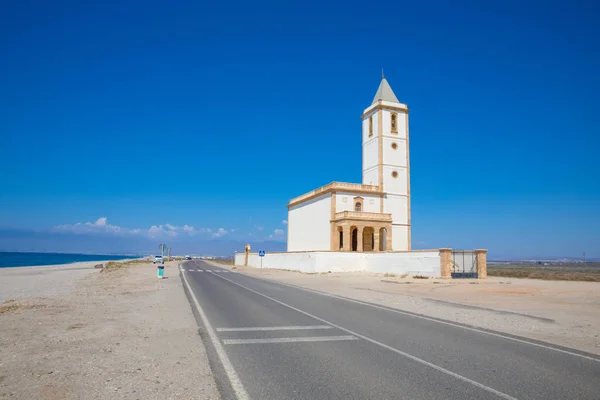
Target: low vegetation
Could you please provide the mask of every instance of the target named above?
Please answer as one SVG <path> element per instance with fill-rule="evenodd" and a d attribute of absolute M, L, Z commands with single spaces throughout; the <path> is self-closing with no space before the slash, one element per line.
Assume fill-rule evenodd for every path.
<path fill-rule="evenodd" d="M 488 267 L 487 272 L 488 276 L 508 277 L 534 279 L 551 280 L 583 281 L 600 282 L 600 269 L 596 270 L 581 271 L 579 270 L 555 269 L 548 269 L 532 267 L 516 268 L 492 268 Z"/>
<path fill-rule="evenodd" d="M 429 277 L 428 276 L 418 275 L 414 275 L 413 278 L 416 279 L 429 279 Z"/>
<path fill-rule="evenodd" d="M 108 272 L 116 270 L 134 265 L 139 264 L 146 264 L 152 262 L 147 259 L 133 259 L 135 260 L 119 261 L 110 261 L 104 265 L 104 269 L 103 267 L 101 271 L 106 271 Z"/>
<path fill-rule="evenodd" d="M 27 309 L 40 308 L 45 307 L 40 304 L 35 304 L 28 302 L 18 302 L 14 299 L 10 299 L 0 303 L 0 315 L 9 313 L 13 312 L 22 311 Z"/>
<path fill-rule="evenodd" d="M 384 275 L 382 276 L 387 277 L 395 277 L 398 275 L 391 273 L 384 273 Z"/>

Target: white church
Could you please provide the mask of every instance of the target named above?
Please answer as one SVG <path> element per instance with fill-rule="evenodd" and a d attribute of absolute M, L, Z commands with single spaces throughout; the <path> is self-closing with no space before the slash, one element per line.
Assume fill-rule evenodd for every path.
<path fill-rule="evenodd" d="M 292 199 L 288 205 L 288 231 L 287 252 L 259 254 L 246 246 L 245 252 L 235 254 L 235 264 L 241 266 L 294 270 L 305 272 L 327 272 L 364 271 L 448 278 L 455 277 L 486 278 L 486 250 L 454 250 L 447 248 L 428 250 L 411 250 L 411 224 L 409 130 L 407 105 L 399 102 L 386 78 L 382 78 L 374 98 L 362 115 L 362 183 L 333 182 Z"/>
<path fill-rule="evenodd" d="M 399 102 L 387 80 L 383 77 L 371 105 L 364 110 L 362 117 L 362 184 L 334 182 L 291 200 L 288 206 L 288 251 L 313 251 L 317 250 L 336 251 L 407 251 L 411 249 L 409 148 L 408 109 L 406 105 Z"/>

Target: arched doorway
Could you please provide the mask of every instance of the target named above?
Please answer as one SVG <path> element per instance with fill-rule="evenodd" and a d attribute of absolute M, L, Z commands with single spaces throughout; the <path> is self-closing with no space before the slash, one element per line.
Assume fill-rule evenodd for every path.
<path fill-rule="evenodd" d="M 386 242 L 387 232 L 386 228 L 381 228 L 379 231 L 379 250 L 382 251 L 387 251 Z"/>
<path fill-rule="evenodd" d="M 343 228 L 341 227 L 339 227 L 338 230 L 338 235 L 339 239 L 338 244 L 339 242 L 339 247 L 338 245 L 339 250 L 343 250 L 344 246 Z"/>
<path fill-rule="evenodd" d="M 363 231 L 363 251 L 367 252 L 368 251 L 374 251 L 374 228 L 370 227 L 365 227 Z"/>
<path fill-rule="evenodd" d="M 353 251 L 357 251 L 358 243 L 358 230 L 356 227 L 352 227 L 354 228 L 351 228 L 351 250 Z"/>

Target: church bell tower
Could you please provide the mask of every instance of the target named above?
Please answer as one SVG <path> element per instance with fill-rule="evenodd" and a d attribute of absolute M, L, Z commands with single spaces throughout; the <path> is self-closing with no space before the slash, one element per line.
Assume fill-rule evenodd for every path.
<path fill-rule="evenodd" d="M 409 137 L 407 105 L 399 102 L 386 78 L 383 76 L 372 103 L 368 108 L 364 110 L 362 127 L 363 164 L 362 183 L 366 185 L 376 185 L 384 193 L 381 212 L 392 214 L 392 251 L 407 251 L 411 249 L 410 189 Z"/>

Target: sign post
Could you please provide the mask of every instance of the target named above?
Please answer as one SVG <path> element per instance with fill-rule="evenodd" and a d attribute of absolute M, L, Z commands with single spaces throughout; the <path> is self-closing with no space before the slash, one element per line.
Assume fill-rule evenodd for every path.
<path fill-rule="evenodd" d="M 263 267 L 263 258 L 265 255 L 265 251 L 263 250 L 259 250 L 259 255 L 261 262 L 261 270 Z"/>

